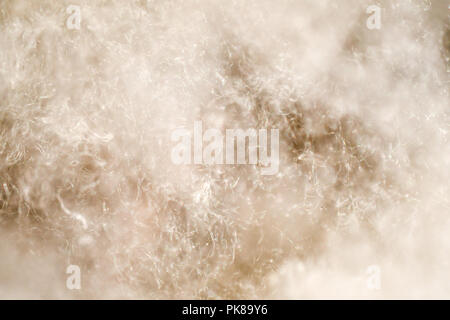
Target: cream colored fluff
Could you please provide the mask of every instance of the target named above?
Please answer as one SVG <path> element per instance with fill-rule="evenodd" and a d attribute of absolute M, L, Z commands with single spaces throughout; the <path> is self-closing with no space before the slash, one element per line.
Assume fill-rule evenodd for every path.
<path fill-rule="evenodd" d="M 366 29 L 367 8 L 373 1 L 348 0 L 148 1 L 41 1 L 1 0 L 0 9 L 0 298 L 439 298 L 450 298 L 450 242 L 449 45 L 448 10 L 444 1 L 435 1 L 431 8 L 428 1 L 375 1 L 381 8 L 381 30 Z M 176 166 L 170 160 L 171 132 L 178 127 L 190 127 L 199 119 L 209 128 L 279 128 L 281 164 L 277 176 L 262 176 L 254 166 Z M 67 290 L 65 269 L 70 265 L 81 267 L 82 290 Z M 82 21 L 79 31 L 66 28 L 68 5 L 80 5 Z M 367 288 L 367 267 L 376 265 L 380 272 L 380 290 Z"/>

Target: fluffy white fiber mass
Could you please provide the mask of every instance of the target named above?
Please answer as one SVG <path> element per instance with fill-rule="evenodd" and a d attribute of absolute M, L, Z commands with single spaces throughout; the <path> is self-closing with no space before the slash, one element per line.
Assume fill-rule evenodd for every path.
<path fill-rule="evenodd" d="M 448 1 L 274 0 L 86 1 L 0 0 L 0 298 L 450 298 L 450 174 L 449 57 Z M 280 132 L 280 166 L 278 175 L 263 176 L 256 166 L 181 166 L 171 163 L 172 131 L 181 127 L 192 128 L 196 119 L 209 128 L 278 128 Z M 66 267 L 77 264 L 81 269 L 82 290 L 66 289 Z M 368 30 L 366 7 L 375 4 L 381 7 L 381 30 Z M 67 29 L 68 5 L 81 6 L 81 29 Z M 370 265 L 380 271 L 379 291 L 367 285 Z"/>

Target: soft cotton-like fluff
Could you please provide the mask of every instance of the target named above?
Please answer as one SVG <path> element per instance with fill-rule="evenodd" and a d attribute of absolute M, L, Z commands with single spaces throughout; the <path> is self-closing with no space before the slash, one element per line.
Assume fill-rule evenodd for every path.
<path fill-rule="evenodd" d="M 449 34 L 447 1 L 414 1 L 204 0 L 20 1 L 2 0 L 0 10 L 0 298 L 368 298 L 450 298 L 450 199 Z M 178 165 L 171 162 L 172 132 L 178 128 L 191 129 L 197 120 L 207 128 L 279 129 L 279 173 L 264 176 L 257 165 Z M 67 268 L 73 264 L 81 270 L 81 290 L 67 289 Z M 368 6 L 380 6 L 381 29 L 367 28 Z M 69 5 L 80 7 L 80 28 L 68 28 Z"/>

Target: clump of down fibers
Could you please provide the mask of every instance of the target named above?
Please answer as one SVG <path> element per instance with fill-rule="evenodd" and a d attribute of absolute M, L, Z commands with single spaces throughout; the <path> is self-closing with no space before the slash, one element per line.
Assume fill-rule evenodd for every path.
<path fill-rule="evenodd" d="M 0 10 L 0 298 L 338 298 L 450 298 L 449 270 L 450 256 L 450 204 L 449 31 L 446 7 L 438 1 L 303 1 L 282 0 L 180 1 L 22 1 L 2 0 Z M 258 167 L 250 165 L 175 165 L 171 160 L 171 133 L 179 127 L 192 128 L 195 120 L 201 120 L 205 128 L 279 128 L 280 138 L 280 166 L 276 175 L 262 175 Z M 366 7 L 376 4 L 381 10 L 381 29 L 368 30 Z M 81 290 L 69 290 L 66 286 L 68 265 L 80 266 Z M 68 5 L 80 6 L 80 29 L 67 27 Z"/>

